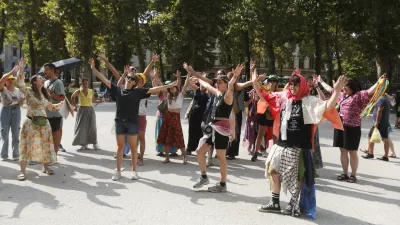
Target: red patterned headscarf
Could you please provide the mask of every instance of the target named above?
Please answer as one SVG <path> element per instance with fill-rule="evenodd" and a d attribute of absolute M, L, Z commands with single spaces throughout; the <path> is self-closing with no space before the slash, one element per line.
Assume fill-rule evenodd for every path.
<path fill-rule="evenodd" d="M 292 74 L 290 81 L 291 79 L 292 81 L 293 76 L 296 76 L 300 78 L 299 89 L 299 90 L 296 95 L 293 95 L 290 90 L 291 89 L 287 90 L 287 91 L 286 95 L 288 99 L 293 99 L 294 101 L 299 100 L 300 100 L 304 97 L 309 95 L 310 89 L 306 79 L 300 74 L 300 70 L 298 69 L 296 69 Z"/>

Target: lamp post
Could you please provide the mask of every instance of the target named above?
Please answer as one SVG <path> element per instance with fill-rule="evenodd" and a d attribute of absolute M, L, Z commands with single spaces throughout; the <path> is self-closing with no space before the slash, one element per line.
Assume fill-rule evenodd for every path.
<path fill-rule="evenodd" d="M 22 31 L 19 31 L 17 34 L 17 38 L 20 45 L 20 53 L 19 55 L 21 59 L 22 57 L 22 45 L 24 41 L 24 35 Z"/>

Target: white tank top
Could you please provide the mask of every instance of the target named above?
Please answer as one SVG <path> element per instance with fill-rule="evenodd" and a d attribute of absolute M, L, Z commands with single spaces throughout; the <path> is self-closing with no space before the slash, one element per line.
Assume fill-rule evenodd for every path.
<path fill-rule="evenodd" d="M 182 93 L 179 93 L 179 94 L 175 100 L 174 100 L 170 103 L 169 99 L 167 97 L 168 109 L 178 109 L 182 108 L 183 100 L 183 98 Z"/>

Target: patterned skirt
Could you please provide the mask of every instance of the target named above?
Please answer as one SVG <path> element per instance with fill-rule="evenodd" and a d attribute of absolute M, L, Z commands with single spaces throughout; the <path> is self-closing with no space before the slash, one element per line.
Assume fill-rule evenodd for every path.
<path fill-rule="evenodd" d="M 313 153 L 312 151 L 313 161 L 316 169 L 320 169 L 323 168 L 323 164 L 321 150 L 319 140 L 319 132 L 318 128 L 317 128 L 314 139 L 314 147 L 315 151 Z"/>
<path fill-rule="evenodd" d="M 53 163 L 57 160 L 54 148 L 52 132 L 48 120 L 46 126 L 41 127 L 33 125 L 31 119 L 26 119 L 23 124 L 21 131 L 20 138 L 20 142 L 19 146 L 20 156 L 19 161 L 34 161 L 44 163 Z"/>
<path fill-rule="evenodd" d="M 157 116 L 156 122 L 155 137 L 155 141 L 156 143 L 158 138 L 159 132 L 160 131 L 163 121 L 163 117 L 161 116 L 162 117 Z M 165 146 L 161 144 L 156 144 L 156 153 L 165 152 Z M 171 147 L 169 152 L 171 153 L 175 153 L 177 150 L 177 148 L 175 147 Z"/>
<path fill-rule="evenodd" d="M 166 146 L 173 146 L 177 148 L 177 149 L 181 149 L 185 148 L 185 146 L 180 117 L 180 113 L 176 113 L 167 111 L 164 116 L 164 117 L 159 134 L 158 133 L 157 143 Z"/>

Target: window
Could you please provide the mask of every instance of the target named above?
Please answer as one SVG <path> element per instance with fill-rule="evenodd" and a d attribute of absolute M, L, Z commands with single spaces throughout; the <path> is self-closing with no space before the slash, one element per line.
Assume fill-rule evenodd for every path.
<path fill-rule="evenodd" d="M 17 57 L 17 48 L 14 48 L 13 46 L 12 50 L 13 54 L 13 57 Z"/>

